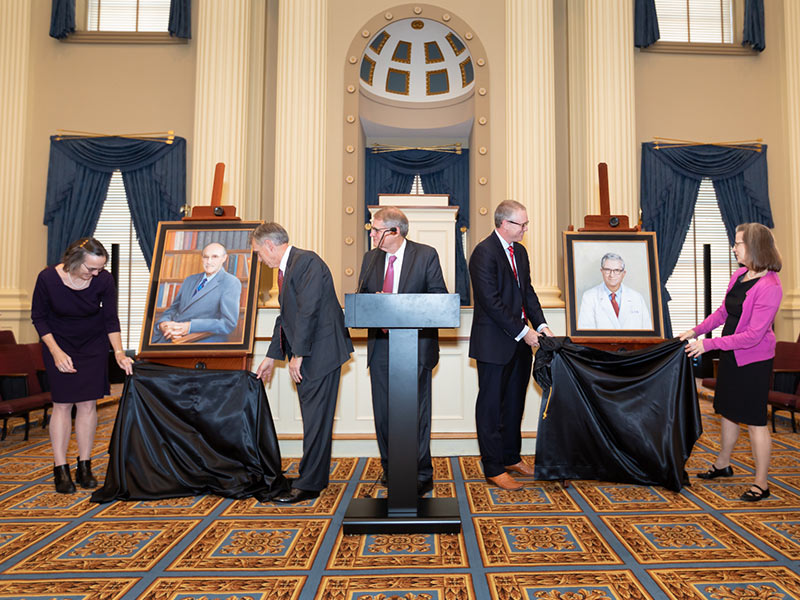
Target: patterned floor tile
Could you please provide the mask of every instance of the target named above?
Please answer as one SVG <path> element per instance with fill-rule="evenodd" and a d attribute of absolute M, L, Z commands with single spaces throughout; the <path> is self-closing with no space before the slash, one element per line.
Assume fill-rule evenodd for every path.
<path fill-rule="evenodd" d="M 281 575 L 268 577 L 218 577 L 158 578 L 139 596 L 140 600 L 187 600 L 191 598 L 197 599 L 214 600 L 220 599 L 231 600 L 294 600 L 298 598 L 306 577 Z"/>
<path fill-rule="evenodd" d="M 0 497 L 20 487 L 20 485 L 16 484 L 4 483 L 0 483 Z"/>
<path fill-rule="evenodd" d="M 788 512 L 764 512 L 726 513 L 725 516 L 791 560 L 800 561 L 800 512 L 796 511 Z"/>
<path fill-rule="evenodd" d="M 433 471 L 433 476 L 434 480 L 453 480 L 453 474 L 448 457 L 432 457 Z M 379 457 L 371 457 L 367 459 L 365 467 L 360 479 L 364 481 L 375 481 L 381 478 L 382 470 Z"/>
<path fill-rule="evenodd" d="M 769 474 L 800 474 L 800 450 L 772 450 L 770 459 L 769 470 Z M 755 470 L 755 464 L 751 454 L 746 456 L 737 457 L 738 461 Z"/>
<path fill-rule="evenodd" d="M 781 431 L 779 429 L 777 433 L 770 433 L 773 440 L 783 445 L 788 449 L 793 449 L 800 450 L 800 433 L 791 433 L 787 431 Z"/>
<path fill-rule="evenodd" d="M 314 600 L 387 600 L 391 599 L 414 600 L 431 599 L 446 600 L 476 600 L 470 576 L 461 574 L 444 574 L 440 575 L 422 574 L 410 574 L 409 575 L 379 576 L 323 577 Z"/>
<path fill-rule="evenodd" d="M 121 599 L 130 588 L 138 582 L 140 578 L 99 578 L 91 579 L 69 578 L 71 579 L 23 580 L 0 579 L 0 598 L 19 599 L 42 599 L 69 598 L 69 600 L 114 600 Z"/>
<path fill-rule="evenodd" d="M 94 521 L 78 524 L 66 533 L 8 570 L 15 573 L 72 573 L 104 571 L 108 572 L 149 570 L 200 521 L 194 520 L 166 520 L 148 521 Z"/>
<path fill-rule="evenodd" d="M 9 456 L 9 457 L 0 458 L 0 481 L 10 481 L 29 482 L 38 480 L 48 474 L 52 474 L 53 464 L 52 458 L 33 458 Z"/>
<path fill-rule="evenodd" d="M 544 482 L 524 481 L 525 485 L 521 490 L 510 491 L 482 482 L 465 482 L 471 512 L 480 514 L 485 513 L 530 513 L 553 512 L 580 512 L 578 505 L 573 501 L 560 483 L 556 482 Z"/>
<path fill-rule="evenodd" d="M 330 483 L 326 489 L 322 491 L 318 498 L 291 504 L 282 504 L 275 502 L 260 502 L 254 498 L 235 500 L 223 511 L 222 515 L 235 517 L 244 516 L 310 515 L 328 516 L 334 514 L 341 503 L 347 483 Z"/>
<path fill-rule="evenodd" d="M 741 494 L 749 488 L 752 482 L 752 477 L 742 476 L 705 481 L 694 479 L 690 488 L 686 488 L 692 495 L 697 497 L 712 507 L 719 510 L 728 510 L 749 508 L 751 504 L 740 499 Z M 759 502 L 759 508 L 784 509 L 794 508 L 800 510 L 800 495 L 775 486 L 770 487 L 771 496 Z"/>
<path fill-rule="evenodd" d="M 80 489 L 72 494 L 62 494 L 56 493 L 52 484 L 39 484 L 30 486 L 0 501 L 0 513 L 5 518 L 17 519 L 34 518 L 75 518 L 81 516 L 97 507 L 89 501 L 91 491 Z"/>
<path fill-rule="evenodd" d="M 344 535 L 340 532 L 337 538 L 328 563 L 327 569 L 372 569 L 420 567 L 433 568 L 458 568 L 469 567 L 462 534 L 435 534 L 427 533 L 405 534 Z"/>
<path fill-rule="evenodd" d="M 647 571 L 665 591 L 672 600 L 686 600 L 690 599 L 709 600 L 792 600 L 800 597 L 800 576 L 787 568 L 777 567 L 693 569 L 656 569 Z"/>
<path fill-rule="evenodd" d="M 222 520 L 213 522 L 166 570 L 171 571 L 214 571 L 307 569 L 311 567 L 323 538 L 330 524 L 329 519 L 285 519 L 275 520 L 251 519 L 247 520 Z"/>
<path fill-rule="evenodd" d="M 372 482 L 362 482 L 357 485 L 354 497 L 359 498 L 387 498 L 387 488 L 380 483 L 374 481 Z M 435 481 L 433 489 L 425 494 L 424 497 L 433 498 L 456 498 L 456 492 L 455 483 L 449 482 Z"/>
<path fill-rule="evenodd" d="M 46 441 L 20 451 L 14 456 L 24 456 L 31 457 L 48 458 L 52 460 L 53 453 L 49 441 Z M 110 437 L 102 436 L 96 436 L 94 442 L 91 453 L 92 458 L 96 457 L 107 452 L 110 440 Z M 78 449 L 76 440 L 73 435 L 70 441 L 67 452 L 67 456 L 70 460 L 74 460 L 78 455 Z"/>
<path fill-rule="evenodd" d="M 488 567 L 505 566 L 525 566 L 591 564 L 600 565 L 623 564 L 586 516 L 534 516 L 523 517 L 477 517 L 473 520 L 484 565 Z"/>
<path fill-rule="evenodd" d="M 660 487 L 590 481 L 575 481 L 570 482 L 596 512 L 620 512 L 667 511 L 700 511 L 700 507 L 681 494 Z"/>
<path fill-rule="evenodd" d="M 521 573 L 487 573 L 492 598 L 516 598 L 552 600 L 652 600 L 631 571 L 571 571 L 567 572 Z"/>
<path fill-rule="evenodd" d="M 694 481 L 698 473 L 705 472 L 712 468 L 717 457 L 717 453 L 711 452 L 696 451 L 692 453 L 685 466 L 686 470 L 690 477 L 690 481 Z M 734 455 L 734 460 L 741 463 L 743 458 L 750 455 L 748 453 L 738 453 Z M 735 472 L 740 473 L 747 473 L 739 463 L 733 466 Z"/>
<path fill-rule="evenodd" d="M 22 523 L 4 521 L 0 523 L 0 563 L 4 562 L 61 528 L 69 525 L 63 522 L 51 522 L 29 521 Z"/>
<path fill-rule="evenodd" d="M 698 440 L 697 443 L 714 452 L 718 452 L 720 449 L 720 443 L 721 431 L 705 431 Z M 741 428 L 740 434 L 734 447 L 734 452 L 750 452 L 751 449 L 749 437 L 746 428 Z"/>
<path fill-rule="evenodd" d="M 791 487 L 795 490 L 800 492 L 800 475 L 793 476 L 791 475 L 778 475 L 773 477 L 775 480 Z"/>
<path fill-rule="evenodd" d="M 224 499 L 220 497 L 211 495 L 207 496 L 182 497 L 158 500 L 140 501 L 114 501 L 94 517 L 101 518 L 128 517 L 141 518 L 150 516 L 159 518 L 172 517 L 203 517 L 209 515 Z"/>
<path fill-rule="evenodd" d="M 656 514 L 646 515 L 601 516 L 601 518 L 628 549 L 638 563 L 647 564 L 663 562 L 738 562 L 768 561 L 773 560 L 711 515 L 705 514 Z"/>
<path fill-rule="evenodd" d="M 358 458 L 349 458 L 333 457 L 331 461 L 330 473 L 329 478 L 334 481 L 346 481 L 352 478 L 358 461 Z M 298 471 L 300 460 L 299 458 L 282 458 L 282 469 L 286 477 L 296 478 L 300 475 Z"/>

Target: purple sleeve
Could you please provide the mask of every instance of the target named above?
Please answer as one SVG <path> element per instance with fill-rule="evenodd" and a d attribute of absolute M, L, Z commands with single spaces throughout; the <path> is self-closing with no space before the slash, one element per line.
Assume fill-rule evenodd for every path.
<path fill-rule="evenodd" d="M 102 308 L 105 327 L 107 333 L 121 332 L 120 322 L 118 318 L 117 303 L 117 292 L 113 278 L 110 273 L 106 272 L 107 276 L 104 275 L 104 287 L 101 293 Z"/>
<path fill-rule="evenodd" d="M 44 278 L 45 271 L 41 271 L 38 275 L 32 298 L 31 313 L 32 322 L 40 337 L 50 334 L 52 330 L 48 320 L 52 314 L 50 306 L 50 300 L 49 293 Z"/>

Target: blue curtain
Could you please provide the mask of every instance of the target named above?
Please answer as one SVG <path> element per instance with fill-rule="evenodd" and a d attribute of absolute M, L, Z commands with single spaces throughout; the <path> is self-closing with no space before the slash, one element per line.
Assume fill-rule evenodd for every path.
<path fill-rule="evenodd" d="M 462 306 L 470 304 L 469 276 L 462 242 L 461 227 L 469 228 L 469 150 L 463 149 L 460 154 L 419 150 L 411 150 L 374 154 L 368 150 L 365 163 L 365 221 L 369 222 L 370 216 L 368 206 L 378 204 L 378 194 L 389 193 L 408 194 L 415 175 L 420 175 L 425 192 L 433 194 L 449 194 L 449 205 L 459 207 L 457 218 L 455 235 L 456 245 L 456 293 L 460 294 Z"/>
<path fill-rule="evenodd" d="M 655 3 L 655 0 L 635 0 L 634 9 L 634 40 L 635 46 L 640 48 L 647 47 L 659 40 L 660 36 Z"/>
<path fill-rule="evenodd" d="M 51 11 L 51 22 L 49 35 L 54 38 L 59 39 L 65 38 L 71 33 L 75 32 L 75 0 L 52 0 Z"/>
<path fill-rule="evenodd" d="M 743 36 L 742 41 L 743 46 L 750 46 L 755 50 L 762 52 L 765 48 L 764 2 L 763 0 L 746 0 L 745 6 Z"/>
<path fill-rule="evenodd" d="M 121 169 L 131 214 L 141 249 L 149 267 L 151 262 L 158 221 L 180 219 L 180 209 L 185 204 L 186 150 L 185 138 L 176 137 L 171 145 L 163 142 L 110 137 L 71 139 L 59 139 L 54 136 L 51 140 L 44 221 L 48 229 L 47 263 L 51 265 L 58 263 L 64 250 L 72 240 L 91 235 L 94 231 L 105 199 L 113 171 Z"/>
<path fill-rule="evenodd" d="M 719 207 L 729 240 L 733 243 L 736 225 L 746 222 L 757 222 L 773 228 L 768 195 L 766 145 L 761 145 L 761 153 L 751 149 L 705 145 L 656 149 L 655 143 L 642 143 L 641 202 L 643 229 L 656 232 L 664 322 L 665 337 L 672 337 L 672 331 L 668 308 L 669 295 L 666 289 L 666 283 L 675 267 L 688 230 L 702 178 L 710 178 L 715 188 Z"/>
<path fill-rule="evenodd" d="M 187 39 L 191 39 L 191 0 L 171 0 L 169 17 L 168 30 L 171 36 L 183 38 Z"/>

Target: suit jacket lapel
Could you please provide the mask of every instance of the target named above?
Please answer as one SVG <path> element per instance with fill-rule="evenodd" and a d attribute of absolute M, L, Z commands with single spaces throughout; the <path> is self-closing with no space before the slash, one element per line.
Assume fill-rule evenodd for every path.
<path fill-rule="evenodd" d="M 408 280 L 412 271 L 414 262 L 416 255 L 416 250 L 414 247 L 413 242 L 406 240 L 406 243 L 398 288 L 398 293 L 404 293 L 408 284 Z"/>
<path fill-rule="evenodd" d="M 505 266 L 505 270 L 506 270 L 509 277 L 514 281 L 514 274 L 506 252 L 506 249 L 500 239 L 494 231 L 491 235 L 494 238 L 496 251 L 498 252 L 502 262 Z M 516 247 L 515 250 L 516 253 Z"/>
<path fill-rule="evenodd" d="M 194 291 L 200 284 L 205 276 L 205 274 L 202 275 L 193 286 L 193 292 L 188 301 L 186 306 L 188 307 L 208 294 L 210 290 L 219 285 L 219 273 L 206 283 L 202 290 L 194 293 Z"/>
<path fill-rule="evenodd" d="M 280 290 L 278 299 L 279 303 L 279 306 L 283 307 L 283 301 L 284 291 L 287 286 L 288 280 L 292 275 L 293 271 L 292 266 L 297 257 L 297 253 L 295 252 L 293 247 L 289 251 L 289 256 L 287 260 L 287 264 L 283 279 L 283 283 Z"/>

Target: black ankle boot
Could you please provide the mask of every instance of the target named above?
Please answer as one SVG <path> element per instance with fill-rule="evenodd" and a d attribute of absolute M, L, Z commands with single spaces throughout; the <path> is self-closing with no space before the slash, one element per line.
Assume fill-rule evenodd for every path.
<path fill-rule="evenodd" d="M 79 460 L 77 462 L 76 475 L 75 477 L 78 484 L 85 489 L 92 489 L 97 487 L 98 483 L 91 471 L 91 459 L 83 461 Z"/>
<path fill-rule="evenodd" d="M 54 466 L 54 476 L 55 488 L 57 492 L 67 494 L 76 492 L 76 488 L 71 478 L 69 469 L 66 464 L 61 464 L 63 465 Z"/>

